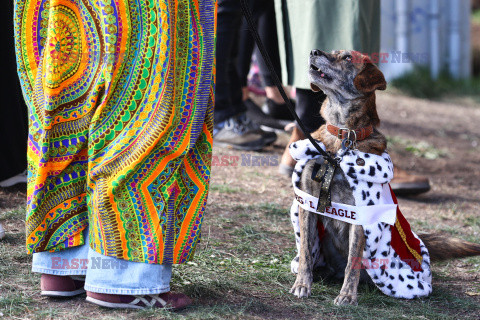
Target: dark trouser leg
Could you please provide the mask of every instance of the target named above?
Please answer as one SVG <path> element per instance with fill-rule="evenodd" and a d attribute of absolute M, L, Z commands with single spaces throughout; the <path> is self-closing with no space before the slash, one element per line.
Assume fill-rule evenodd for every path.
<path fill-rule="evenodd" d="M 252 55 L 255 45 L 255 43 L 245 18 L 242 18 L 242 21 L 239 36 L 239 48 L 238 57 L 237 61 L 236 66 L 242 88 L 247 86 L 247 78 L 250 68 Z M 257 24 L 258 18 L 261 13 L 258 7 L 258 3 L 262 2 L 262 0 L 249 0 L 249 8 L 253 18 L 255 24 Z"/>
<path fill-rule="evenodd" d="M 250 0 L 249 5 L 254 21 L 257 26 L 257 30 L 278 75 L 281 80 L 280 63 L 274 5 L 274 0 Z M 251 58 L 254 48 L 256 48 L 254 41 L 245 19 L 243 19 L 240 35 L 240 43 L 238 60 L 237 64 L 237 68 L 241 83 L 244 88 L 247 84 L 247 78 L 251 62 Z M 267 86 L 274 86 L 270 72 L 265 63 L 258 49 L 255 49 L 261 73 Z"/>
<path fill-rule="evenodd" d="M 216 64 L 217 78 L 215 98 L 216 101 L 214 115 L 215 123 L 217 124 L 231 117 L 246 111 L 246 109 L 242 102 L 242 94 L 240 82 L 235 65 L 238 53 L 238 39 L 241 22 L 241 13 L 240 2 L 237 0 L 218 0 L 218 14 L 217 19 L 218 23 L 217 40 Z"/>
<path fill-rule="evenodd" d="M 325 123 L 325 120 L 321 117 L 320 113 L 320 109 L 321 105 L 327 96 L 322 92 L 315 93 L 309 89 L 299 89 L 297 88 L 296 92 L 297 96 L 297 100 L 296 109 L 298 115 L 300 119 L 305 126 L 308 132 L 310 133 L 316 130 Z"/>
<path fill-rule="evenodd" d="M 281 67 L 278 44 L 277 31 L 275 13 L 274 0 L 268 0 L 264 3 L 262 14 L 259 18 L 258 23 L 258 31 L 268 53 L 276 73 L 281 82 L 282 80 Z M 272 75 L 258 49 L 256 49 L 256 54 L 258 58 L 258 64 L 266 86 L 275 86 Z"/>
<path fill-rule="evenodd" d="M 4 83 L 1 87 L 2 105 L 0 109 L 0 136 L 3 137 L 2 142 L 2 155 L 0 158 L 0 181 L 14 176 L 24 171 L 27 167 L 27 161 L 26 157 L 28 133 L 27 118 L 27 108 L 24 102 L 16 68 L 16 59 L 14 45 L 13 14 L 14 10 L 12 0 L 4 4 L 3 10 L 1 15 L 2 19 L 1 24 L 3 30 L 0 38 L 4 46 L 4 56 L 1 69 Z"/>
<path fill-rule="evenodd" d="M 297 88 L 297 98 L 296 111 L 300 119 L 306 128 L 306 130 L 310 133 L 318 129 L 321 125 L 325 123 L 324 119 L 320 116 L 320 107 L 326 97 L 323 93 L 316 93 L 310 90 Z M 288 147 L 291 143 L 305 138 L 298 125 L 297 126 L 292 133 L 291 137 L 287 146 L 283 153 L 279 170 L 282 174 L 291 175 L 291 172 L 295 164 L 295 160 L 290 155 Z"/>

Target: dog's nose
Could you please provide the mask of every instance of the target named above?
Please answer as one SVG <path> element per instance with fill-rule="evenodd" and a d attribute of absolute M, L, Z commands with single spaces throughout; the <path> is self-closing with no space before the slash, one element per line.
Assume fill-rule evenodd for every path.
<path fill-rule="evenodd" d="M 318 56 L 322 54 L 323 53 L 319 50 L 313 49 L 315 50 L 312 50 L 310 55 L 313 56 Z"/>

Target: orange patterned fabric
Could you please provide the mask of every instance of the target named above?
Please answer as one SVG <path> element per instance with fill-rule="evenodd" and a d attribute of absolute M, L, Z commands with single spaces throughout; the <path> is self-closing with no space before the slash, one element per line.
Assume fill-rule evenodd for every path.
<path fill-rule="evenodd" d="M 82 230 L 90 226 L 90 246 L 99 253 L 132 261 L 152 263 L 183 263 L 192 258 L 198 240 L 207 198 L 210 172 L 213 119 L 216 0 L 17 0 L 15 10 L 16 48 L 19 74 L 29 110 L 27 252 L 55 251 L 84 244 Z"/>

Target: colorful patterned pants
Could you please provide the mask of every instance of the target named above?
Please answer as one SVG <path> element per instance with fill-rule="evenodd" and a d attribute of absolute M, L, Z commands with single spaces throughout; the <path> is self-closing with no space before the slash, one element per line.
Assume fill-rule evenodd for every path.
<path fill-rule="evenodd" d="M 15 15 L 15 30 L 18 71 L 29 110 L 28 173 L 28 199 L 26 227 L 28 252 L 56 251 L 84 244 L 82 230 L 90 226 L 89 245 L 98 253 L 131 261 L 153 263 L 183 263 L 192 258 L 200 235 L 200 229 L 207 198 L 211 159 L 216 13 L 216 0 L 16 0 Z"/>

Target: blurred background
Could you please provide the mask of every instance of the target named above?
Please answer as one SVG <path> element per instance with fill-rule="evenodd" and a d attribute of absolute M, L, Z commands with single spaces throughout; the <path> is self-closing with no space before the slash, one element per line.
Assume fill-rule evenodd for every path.
<path fill-rule="evenodd" d="M 456 96 L 473 95 L 475 101 L 479 103 L 480 84 L 480 0 L 381 0 L 381 52 L 390 54 L 389 63 L 380 64 L 382 70 L 389 81 L 396 87 L 411 95 L 423 98 L 437 98 L 447 95 Z M 398 62 L 398 54 L 405 54 L 401 62 Z M 408 62 L 408 58 L 413 61 Z"/>

